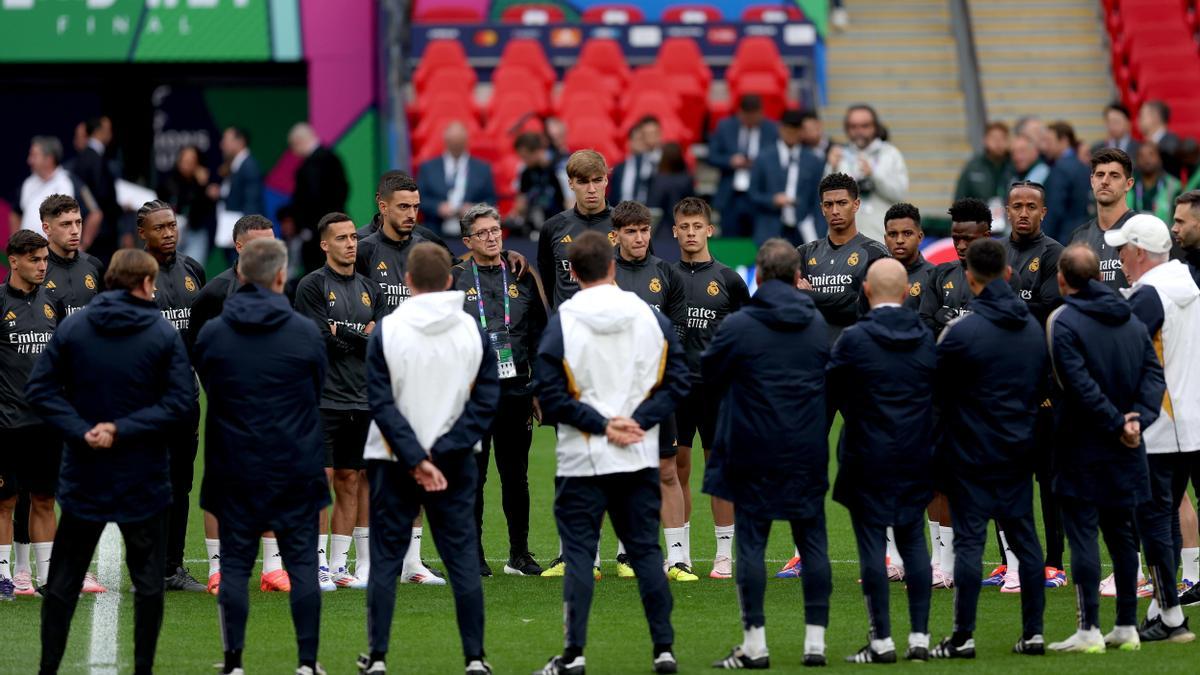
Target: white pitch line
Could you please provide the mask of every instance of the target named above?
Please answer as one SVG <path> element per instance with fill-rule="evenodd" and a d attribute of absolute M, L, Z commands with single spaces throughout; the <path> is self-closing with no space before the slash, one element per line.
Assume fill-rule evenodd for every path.
<path fill-rule="evenodd" d="M 119 612 L 121 593 L 122 542 L 119 528 L 110 522 L 102 533 L 98 549 L 98 576 L 100 583 L 108 589 L 106 593 L 98 594 L 93 611 L 89 657 L 89 675 L 118 675 L 118 652 L 117 643 Z"/>

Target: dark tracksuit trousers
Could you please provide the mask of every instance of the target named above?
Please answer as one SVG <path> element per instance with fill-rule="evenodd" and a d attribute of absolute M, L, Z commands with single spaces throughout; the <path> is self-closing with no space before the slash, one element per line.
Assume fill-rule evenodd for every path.
<path fill-rule="evenodd" d="M 470 450 L 464 450 L 435 462 L 449 483 L 446 490 L 434 493 L 424 492 L 401 463 L 373 459 L 367 462 L 367 474 L 370 490 L 370 545 L 371 567 L 367 591 L 368 634 L 371 652 L 387 653 L 395 603 L 396 584 L 411 537 L 412 523 L 423 505 L 438 553 L 446 567 L 455 602 L 459 630 L 465 658 L 483 658 L 484 616 L 483 592 L 480 578 L 477 534 L 473 515 L 478 467 Z"/>
<path fill-rule="evenodd" d="M 530 511 L 530 497 L 528 481 L 528 461 L 532 438 L 532 395 L 501 395 L 498 411 L 489 432 L 483 439 L 482 452 L 476 455 L 479 479 L 476 492 L 475 519 L 481 554 L 484 504 L 484 488 L 493 447 L 502 490 L 502 505 L 508 527 L 510 559 L 527 552 Z"/>
<path fill-rule="evenodd" d="M 1175 582 L 1181 559 L 1182 535 L 1178 512 L 1180 503 L 1185 496 L 1192 462 L 1200 453 L 1147 454 L 1151 492 L 1151 499 L 1136 508 L 1136 522 L 1146 563 L 1153 582 L 1155 596 L 1162 610 L 1179 605 Z"/>
<path fill-rule="evenodd" d="M 1046 547 L 1043 566 L 1064 569 L 1063 559 L 1065 544 L 1065 538 L 1060 507 L 1057 498 L 1052 489 L 1052 476 L 1051 461 L 1054 454 L 1054 445 L 1055 437 L 1053 408 L 1043 406 L 1039 411 L 1034 434 L 1036 453 L 1040 460 L 1036 470 L 1039 489 L 1045 541 Z"/>
<path fill-rule="evenodd" d="M 79 597 L 81 586 L 106 523 L 79 518 L 64 510 L 61 515 L 54 543 L 53 556 L 54 563 L 48 581 L 42 589 L 41 630 L 42 650 L 40 672 L 45 675 L 57 672 L 65 650 L 69 630 Z M 160 512 L 140 521 L 117 523 L 125 542 L 127 567 L 135 588 L 134 601 L 134 674 L 148 673 L 152 671 L 163 614 L 167 510 Z M 120 593 L 120 589 L 112 588 L 109 593 Z"/>
<path fill-rule="evenodd" d="M 607 512 L 617 536 L 625 545 L 630 564 L 635 573 L 652 640 L 656 646 L 674 643 L 673 628 L 670 621 L 673 600 L 663 568 L 663 554 L 659 544 L 661 497 L 658 469 L 649 468 L 633 472 L 581 477 L 557 477 L 554 509 L 565 565 L 563 592 L 566 630 L 565 647 L 582 650 L 586 644 L 588 620 L 594 587 L 593 564 L 605 512 Z"/>
<path fill-rule="evenodd" d="M 982 585 L 982 560 L 989 520 L 993 518 L 992 509 L 965 495 L 983 494 L 985 502 L 989 496 L 998 500 L 1000 494 L 1010 503 L 1018 501 L 1012 497 L 1023 491 L 1029 496 L 1018 499 L 1032 501 L 1032 480 L 1027 487 L 1019 485 L 985 486 L 977 484 L 957 496 L 950 495 L 950 506 L 954 532 L 955 559 L 954 572 L 955 632 L 971 632 L 975 630 L 978 600 Z M 995 517 L 1019 563 L 1019 576 L 1022 590 L 1021 594 L 1023 637 L 1027 639 L 1043 633 L 1043 618 L 1045 602 L 1043 555 L 1037 532 L 1033 512 L 1017 517 L 1003 515 Z M 1094 588 L 1100 583 L 1097 578 Z"/>
<path fill-rule="evenodd" d="M 765 550 L 773 520 L 746 513 L 743 509 L 735 508 L 735 539 L 737 551 L 736 581 L 741 607 L 744 628 L 765 626 L 764 600 L 766 581 Z M 828 552 L 825 516 L 823 509 L 813 518 L 789 520 L 794 543 L 803 562 L 802 582 L 806 625 L 828 626 L 829 602 L 832 590 L 831 569 Z"/>
<path fill-rule="evenodd" d="M 1135 510 L 1131 507 L 1102 507 L 1090 502 L 1064 496 L 1060 501 L 1065 529 L 1071 552 L 1071 574 L 1076 590 L 1078 604 L 1079 628 L 1083 630 L 1100 627 L 1099 614 L 1100 555 L 1097 534 L 1102 533 L 1113 563 L 1117 610 L 1116 625 L 1136 626 L 1137 608 L 1138 546 L 1135 528 Z M 1174 592 L 1173 580 L 1169 591 Z"/>
<path fill-rule="evenodd" d="M 197 404 L 190 419 L 181 423 L 181 427 L 173 433 L 168 443 L 172 496 L 172 503 L 169 508 L 166 562 L 166 575 L 173 575 L 176 569 L 183 566 L 189 513 L 190 495 L 193 486 L 194 468 L 198 447 L 199 408 Z"/>
<path fill-rule="evenodd" d="M 317 578 L 318 564 L 316 551 L 319 509 L 314 507 L 311 513 L 282 528 L 275 522 L 274 531 L 281 557 L 291 582 L 290 605 L 297 643 L 299 661 L 316 661 L 318 652 L 321 604 L 321 594 Z M 225 652 L 244 650 L 246 625 L 249 612 L 249 583 L 252 569 L 257 558 L 259 539 L 264 531 L 272 529 L 272 525 L 264 522 L 240 523 L 226 517 L 220 521 L 221 581 L 218 599 L 218 608 Z"/>
<path fill-rule="evenodd" d="M 887 526 L 869 522 L 852 513 L 851 517 L 858 548 L 863 592 L 870 622 L 872 639 L 884 639 L 891 636 L 889 601 L 890 592 L 886 561 Z M 892 525 L 897 548 L 906 564 L 906 575 L 911 631 L 915 633 L 929 633 L 928 627 L 932 589 L 932 573 L 925 535 L 926 523 L 919 513 L 912 521 Z M 808 573 L 807 558 L 804 573 Z"/>

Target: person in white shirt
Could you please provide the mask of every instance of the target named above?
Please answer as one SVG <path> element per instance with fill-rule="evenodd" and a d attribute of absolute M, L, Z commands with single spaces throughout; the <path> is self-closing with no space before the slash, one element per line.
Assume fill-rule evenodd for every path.
<path fill-rule="evenodd" d="M 884 216 L 891 205 L 905 200 L 908 196 L 909 180 L 906 164 L 900 150 L 888 141 L 887 130 L 880 122 L 876 111 L 867 104 L 856 104 L 848 108 L 844 122 L 844 129 L 849 141 L 848 145 L 831 148 L 828 153 L 825 174 L 844 173 L 858 181 L 862 202 L 857 219 L 859 232 L 882 243 L 884 235 Z"/>
<path fill-rule="evenodd" d="M 42 230 L 42 221 L 39 209 L 43 201 L 51 195 L 60 194 L 75 197 L 85 208 L 84 228 L 98 227 L 102 217 L 90 193 L 85 186 L 60 165 L 63 151 L 62 144 L 57 138 L 49 136 L 36 136 L 32 138 L 27 162 L 32 172 L 22 184 L 17 210 L 11 214 L 12 233 L 24 228 L 40 234 Z"/>
<path fill-rule="evenodd" d="M 364 453 L 370 490 L 370 554 L 372 567 L 367 586 L 369 654 L 359 657 L 359 673 L 384 673 L 394 610 L 396 585 L 410 541 L 410 527 L 423 505 L 436 545 L 446 565 L 456 605 L 467 675 L 490 675 L 492 669 L 484 660 L 483 642 L 484 612 L 474 511 L 478 467 L 474 456 L 498 409 L 500 394 L 497 354 L 473 317 L 463 311 L 465 293 L 451 290 L 451 258 L 444 248 L 426 241 L 413 247 L 404 280 L 414 295 L 380 322 L 371 335 L 367 351 L 368 397 L 373 417 Z"/>

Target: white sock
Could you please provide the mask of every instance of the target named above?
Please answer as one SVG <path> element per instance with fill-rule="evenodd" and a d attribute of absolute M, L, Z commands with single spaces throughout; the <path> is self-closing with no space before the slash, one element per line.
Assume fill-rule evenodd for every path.
<path fill-rule="evenodd" d="M 908 645 L 910 648 L 917 647 L 928 649 L 930 641 L 930 635 L 927 633 L 910 633 L 908 637 Z"/>
<path fill-rule="evenodd" d="M 326 548 L 327 542 L 327 535 L 319 533 L 317 541 L 318 567 L 328 568 L 328 564 Z"/>
<path fill-rule="evenodd" d="M 931 520 L 927 521 L 930 534 L 931 550 L 931 567 L 935 564 L 940 565 L 940 524 L 936 521 Z"/>
<path fill-rule="evenodd" d="M 716 546 L 716 558 L 724 557 L 732 559 L 732 548 L 735 529 L 733 524 L 728 526 L 715 526 Z"/>
<path fill-rule="evenodd" d="M 744 629 L 744 638 L 741 646 L 744 653 L 749 657 L 754 659 L 761 658 L 768 655 L 765 634 L 765 626 L 758 626 Z"/>
<path fill-rule="evenodd" d="M 1147 579 L 1143 566 L 1143 559 L 1142 554 L 1139 550 L 1138 557 L 1138 580 L 1140 584 L 1143 580 Z"/>
<path fill-rule="evenodd" d="M 826 628 L 822 626 L 806 624 L 804 654 L 825 654 L 825 634 Z"/>
<path fill-rule="evenodd" d="M 352 536 L 346 535 L 332 534 L 330 537 L 330 547 L 329 551 L 330 569 L 334 574 L 338 573 L 345 568 L 350 547 L 353 541 Z"/>
<path fill-rule="evenodd" d="M 618 539 L 617 555 L 622 556 L 626 554 L 626 550 L 624 545 L 622 541 Z"/>
<path fill-rule="evenodd" d="M 1200 547 L 1183 547 L 1181 550 L 1183 578 L 1194 583 L 1200 582 Z"/>
<path fill-rule="evenodd" d="M 954 535 L 952 527 L 946 526 L 940 526 L 940 540 L 942 544 L 940 557 L 943 574 L 953 576 L 954 564 L 955 564 Z"/>
<path fill-rule="evenodd" d="M 873 651 L 880 654 L 895 650 L 895 645 L 893 639 L 889 637 L 881 639 L 870 639 L 870 646 Z"/>
<path fill-rule="evenodd" d="M 1146 616 L 1147 620 L 1152 621 L 1160 615 L 1160 608 L 1157 599 L 1152 599 L 1148 607 Z"/>
<path fill-rule="evenodd" d="M 904 568 L 904 562 L 900 554 L 896 545 L 893 528 L 889 526 L 886 529 L 886 554 L 889 564 L 893 565 L 900 568 Z"/>
<path fill-rule="evenodd" d="M 208 576 L 211 577 L 219 573 L 221 568 L 220 561 L 220 544 L 219 539 L 204 538 L 209 567 Z"/>
<path fill-rule="evenodd" d="M 683 529 L 683 552 L 684 562 L 690 567 L 692 563 L 690 552 L 690 522 L 685 522 Z"/>
<path fill-rule="evenodd" d="M 1161 611 L 1161 617 L 1164 624 L 1168 627 L 1172 628 L 1180 626 L 1184 620 L 1184 616 L 1180 605 L 1175 606 Z M 1167 592 L 1174 592 L 1174 588 L 1168 588 Z"/>
<path fill-rule="evenodd" d="M 594 567 L 599 567 L 601 562 L 600 555 L 600 546 L 598 541 L 593 564 Z M 623 549 L 623 545 L 619 544 L 619 551 Z"/>
<path fill-rule="evenodd" d="M 12 546 L 11 544 L 9 545 L 0 545 L 0 578 L 12 579 L 10 564 L 10 558 Z"/>
<path fill-rule="evenodd" d="M 415 569 L 422 565 L 420 554 L 421 542 L 423 534 L 423 527 L 412 527 L 411 534 L 410 544 L 404 558 L 403 566 L 405 570 Z"/>
<path fill-rule="evenodd" d="M 369 539 L 369 527 L 354 527 L 352 535 L 353 538 L 356 558 L 355 565 L 355 576 L 365 575 L 369 573 L 370 562 Z"/>
<path fill-rule="evenodd" d="M 668 567 L 684 562 L 684 546 L 683 542 L 684 528 L 663 528 L 667 549 L 667 563 Z"/>
<path fill-rule="evenodd" d="M 37 569 L 37 576 L 38 580 L 42 585 L 46 584 L 49 577 L 53 543 L 54 542 L 32 542 L 32 548 L 33 554 Z"/>
<path fill-rule="evenodd" d="M 263 559 L 262 574 L 266 574 L 272 572 L 282 569 L 282 562 L 277 540 L 274 538 L 263 537 L 262 541 Z"/>
<path fill-rule="evenodd" d="M 30 561 L 31 557 L 31 544 L 16 542 L 14 545 L 16 553 L 15 558 L 15 566 L 14 570 L 15 574 L 19 574 L 23 572 L 30 573 L 31 571 Z"/>
<path fill-rule="evenodd" d="M 1006 534 L 1001 530 L 999 536 L 1003 547 L 1006 567 L 1006 574 L 1011 575 L 1015 578 L 1019 578 L 1019 562 L 1015 554 L 1012 550 L 1007 541 Z"/>
<path fill-rule="evenodd" d="M 798 558 L 800 558 L 800 555 L 798 550 L 799 549 L 794 547 L 794 550 L 793 557 Z"/>

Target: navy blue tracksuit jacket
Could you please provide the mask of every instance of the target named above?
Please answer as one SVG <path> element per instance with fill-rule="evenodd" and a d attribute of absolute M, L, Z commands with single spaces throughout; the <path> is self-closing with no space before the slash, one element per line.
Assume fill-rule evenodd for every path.
<path fill-rule="evenodd" d="M 949 325 L 938 341 L 935 394 L 940 410 L 941 439 L 939 451 L 943 456 L 943 492 L 951 496 L 971 484 L 1006 484 L 1033 476 L 1035 464 L 1034 426 L 1040 405 L 1044 399 L 1048 358 L 1042 328 L 1008 283 L 1000 278 L 989 283 L 971 303 L 972 313 Z"/>
<path fill-rule="evenodd" d="M 221 315 L 204 326 L 197 338 L 194 354 L 195 367 L 208 394 L 205 471 L 201 500 L 203 508 L 223 521 L 240 520 L 279 530 L 330 502 L 324 468 L 325 454 L 320 424 L 319 403 L 326 370 L 326 347 L 313 321 L 294 312 L 285 296 L 248 284 L 226 300 Z"/>
<path fill-rule="evenodd" d="M 1064 306 L 1052 314 L 1047 327 L 1055 376 L 1061 387 L 1061 402 L 1055 405 L 1059 435 L 1053 471 L 1055 493 L 1106 507 L 1133 507 L 1150 497 L 1145 449 L 1130 449 L 1119 442 L 1125 412 L 1139 412 L 1142 430 L 1157 420 L 1165 389 L 1163 372 L 1146 329 L 1123 298 L 1099 281 L 1091 281 L 1085 289 L 1064 299 Z M 1105 339 L 1088 339 L 1102 333 Z"/>
<path fill-rule="evenodd" d="M 789 284 L 773 280 L 761 285 L 746 307 L 726 318 L 700 362 L 706 393 L 719 399 L 719 413 L 711 460 L 706 469 L 703 491 L 735 503 L 738 510 L 760 519 L 800 519 L 822 514 L 828 485 L 828 452 L 826 416 L 825 371 L 830 352 L 827 326 L 811 299 Z"/>
<path fill-rule="evenodd" d="M 38 414 L 58 429 L 66 440 L 56 497 L 63 510 L 79 518 L 95 521 L 128 522 L 141 521 L 167 507 L 172 502 L 167 443 L 173 431 L 191 414 L 196 396 L 195 383 L 182 337 L 162 316 L 157 305 L 122 290 L 103 293 L 61 323 L 32 372 L 25 392 Z M 102 451 L 91 448 L 83 438 L 95 424 L 112 421 L 118 429 L 113 447 Z"/>
<path fill-rule="evenodd" d="M 933 380 L 937 359 L 933 334 L 914 311 L 897 307 L 883 307 L 871 311 L 845 331 L 835 345 L 826 376 L 830 407 L 842 411 L 844 424 L 838 450 L 839 468 L 833 494 L 835 500 L 847 507 L 856 517 L 881 526 L 917 520 L 934 495 L 930 472 L 933 456 Z"/>

